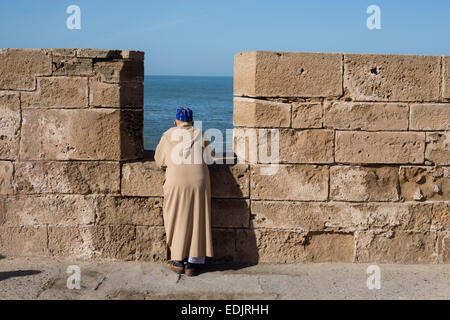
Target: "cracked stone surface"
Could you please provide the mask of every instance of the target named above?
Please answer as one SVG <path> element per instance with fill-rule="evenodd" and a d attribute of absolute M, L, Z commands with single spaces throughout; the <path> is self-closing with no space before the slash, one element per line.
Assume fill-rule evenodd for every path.
<path fill-rule="evenodd" d="M 257 299 L 450 299 L 450 265 L 393 265 L 379 264 L 381 272 L 381 288 L 377 290 L 369 290 L 366 285 L 368 276 L 367 271 L 368 264 L 325 263 L 319 264 L 260 264 L 252 266 L 220 265 L 208 265 L 204 271 L 194 278 L 176 274 L 170 271 L 167 264 L 162 264 L 139 262 L 116 262 L 106 261 L 94 262 L 57 259 L 17 258 L 2 258 L 0 262 L 0 299 L 244 299 L 248 300 Z M 78 265 L 81 271 L 81 289 L 67 289 L 67 278 L 71 275 L 65 272 L 70 265 Z"/>

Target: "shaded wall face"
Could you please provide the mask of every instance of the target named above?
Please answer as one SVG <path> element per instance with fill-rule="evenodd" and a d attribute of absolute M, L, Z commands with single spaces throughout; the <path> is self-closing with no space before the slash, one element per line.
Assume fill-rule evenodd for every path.
<path fill-rule="evenodd" d="M 418 263 L 449 262 L 450 242 L 450 119 L 450 57 L 266 52 L 245 52 L 235 55 L 234 126 L 244 131 L 256 128 L 278 129 L 280 166 L 274 175 L 262 175 L 262 160 L 250 161 L 248 152 L 239 164 L 210 166 L 212 189 L 212 217 L 214 248 L 216 260 L 242 262 L 379 262 Z M 143 53 L 135 51 L 73 49 L 9 50 L 0 50 L 0 254 L 159 261 L 165 260 L 165 237 L 162 217 L 164 172 L 158 169 L 152 159 L 144 159 L 142 143 L 143 73 Z"/>

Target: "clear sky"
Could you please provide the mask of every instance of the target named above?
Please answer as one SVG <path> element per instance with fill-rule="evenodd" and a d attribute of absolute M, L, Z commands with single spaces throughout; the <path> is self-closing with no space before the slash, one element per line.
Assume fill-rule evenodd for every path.
<path fill-rule="evenodd" d="M 118 1 L 94 0 L 0 0 L 0 48 L 26 48 L 81 47 L 111 49 L 135 49 L 146 51 L 145 73 L 159 75 L 233 75 L 233 55 L 239 51 L 254 50 L 328 52 L 389 53 L 402 54 L 450 54 L 450 0 L 308 0 L 221 0 L 183 0 L 122 0 Z M 78 5 L 81 10 L 81 30 L 69 30 L 66 26 L 67 15 L 66 10 L 69 5 Z M 381 8 L 381 30 L 368 30 L 366 20 L 371 15 L 366 13 L 367 7 L 374 4 Z"/>

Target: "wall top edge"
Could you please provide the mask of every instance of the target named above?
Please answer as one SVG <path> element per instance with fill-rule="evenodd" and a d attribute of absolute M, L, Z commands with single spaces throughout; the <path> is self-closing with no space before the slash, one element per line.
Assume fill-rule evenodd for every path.
<path fill-rule="evenodd" d="M 241 51 L 236 53 L 235 56 L 245 54 L 303 54 L 313 54 L 330 55 L 363 56 L 401 56 L 424 57 L 446 57 L 450 56 L 450 55 L 434 54 L 404 54 L 382 53 L 368 53 L 346 52 L 324 52 L 302 51 L 277 51 L 255 50 L 251 50 L 249 51 Z"/>

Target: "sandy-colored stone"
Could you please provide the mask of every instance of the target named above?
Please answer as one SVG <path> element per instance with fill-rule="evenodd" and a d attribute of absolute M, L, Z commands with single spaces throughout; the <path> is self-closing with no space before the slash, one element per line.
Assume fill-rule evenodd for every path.
<path fill-rule="evenodd" d="M 88 79 L 84 77 L 46 77 L 44 78 L 38 78 L 38 89 L 34 92 L 28 92 L 22 93 L 21 98 L 22 108 L 83 108 L 88 106 Z"/>
<path fill-rule="evenodd" d="M 317 129 L 308 130 L 280 129 L 279 148 L 280 146 L 279 157 L 281 163 L 333 163 L 333 149 L 334 133 L 330 130 L 315 130 Z"/>
<path fill-rule="evenodd" d="M 337 233 L 310 233 L 306 238 L 305 250 L 306 260 L 308 262 L 354 262 L 354 254 L 355 242 L 353 234 Z"/>
<path fill-rule="evenodd" d="M 442 58 L 443 66 L 443 98 L 450 99 L 450 56 L 445 56 Z"/>
<path fill-rule="evenodd" d="M 144 58 L 144 52 L 140 51 L 130 50 L 121 50 L 99 49 L 94 49 L 80 48 L 76 50 L 77 57 L 84 58 L 110 59 L 122 59 L 143 60 Z"/>
<path fill-rule="evenodd" d="M 166 238 L 165 231 L 163 227 L 157 227 L 137 226 L 136 229 L 136 256 L 137 260 L 158 262 L 167 260 L 166 242 Z"/>
<path fill-rule="evenodd" d="M 220 262 L 244 262 L 238 260 L 236 254 L 236 232 L 240 229 L 226 228 L 213 228 L 212 231 L 213 246 L 214 254 L 214 260 Z M 252 255 L 254 252 L 254 250 L 250 250 L 247 255 Z M 245 261 L 249 260 L 243 259 Z"/>
<path fill-rule="evenodd" d="M 53 56 L 52 61 L 53 76 L 89 76 L 94 75 L 93 68 L 93 61 L 92 59 L 72 57 L 67 57 Z"/>
<path fill-rule="evenodd" d="M 91 107 L 135 108 L 143 108 L 143 92 L 144 92 L 142 83 L 128 83 L 124 84 L 106 83 L 101 82 L 96 79 L 90 79 L 89 86 L 90 89 L 89 94 L 89 103 Z"/>
<path fill-rule="evenodd" d="M 321 103 L 310 103 L 296 102 L 292 104 L 292 128 L 322 128 L 322 116 L 323 112 Z"/>
<path fill-rule="evenodd" d="M 140 161 L 138 162 L 123 163 L 122 168 L 122 175 L 121 194 L 127 196 L 163 196 L 163 184 L 165 177 L 165 171 L 159 168 L 154 161 Z"/>
<path fill-rule="evenodd" d="M 262 97 L 323 97 L 338 96 L 342 95 L 342 55 L 333 53 L 276 52 L 253 51 L 236 53 L 234 60 L 234 95 L 239 96 Z"/>
<path fill-rule="evenodd" d="M 236 164 L 232 165 L 220 164 L 215 164 L 208 167 L 210 171 L 211 191 L 212 197 L 217 198 L 245 198 L 249 197 L 250 173 L 249 166 L 245 164 Z"/>
<path fill-rule="evenodd" d="M 51 56 L 42 50 L 36 49 L 2 49 L 0 52 L 0 90 L 35 90 L 35 77 L 51 75 L 52 71 L 52 63 Z"/>
<path fill-rule="evenodd" d="M 237 229 L 236 244 L 236 249 L 237 261 L 241 262 L 286 263 L 305 262 L 305 253 L 304 248 L 306 233 L 299 231 L 280 230 L 272 229 Z"/>
<path fill-rule="evenodd" d="M 43 51 L 50 54 L 54 57 L 62 57 L 60 56 L 69 57 L 75 57 L 76 55 L 76 51 L 78 50 L 71 48 L 51 48 L 47 49 L 42 49 L 42 51 Z"/>
<path fill-rule="evenodd" d="M 415 104 L 410 106 L 410 130 L 450 130 L 450 105 L 446 104 Z"/>
<path fill-rule="evenodd" d="M 243 228 L 242 227 L 248 228 L 249 224 L 250 214 L 249 215 L 250 207 L 250 201 L 246 199 L 213 199 L 211 205 L 212 209 L 211 214 L 212 221 L 211 223 L 213 227 Z"/>
<path fill-rule="evenodd" d="M 15 182 L 17 186 L 17 192 L 23 194 L 62 193 L 66 194 L 71 193 L 75 194 L 120 193 L 120 166 L 119 162 L 95 161 L 51 161 L 47 162 L 25 161 L 16 162 Z"/>
<path fill-rule="evenodd" d="M 271 175 L 262 175 L 261 168 L 269 167 L 265 165 L 252 165 L 251 170 L 251 199 L 286 200 L 308 200 L 325 201 L 328 197 L 328 166 L 298 165 L 279 165 L 276 173 Z"/>
<path fill-rule="evenodd" d="M 0 119 L 1 123 L 0 128 L 0 159 L 10 159 L 12 160 L 16 158 L 19 149 L 20 131 L 20 105 L 19 94 L 7 92 L 0 92 Z"/>
<path fill-rule="evenodd" d="M 399 198 L 397 187 L 398 181 L 398 168 L 392 167 L 372 167 L 350 166 L 332 166 L 330 169 L 330 196 L 332 200 L 349 201 L 397 201 Z"/>
<path fill-rule="evenodd" d="M 116 226 L 109 225 L 105 226 L 96 226 L 93 233 L 93 244 L 97 256 L 101 258 L 120 260 L 135 260 L 136 256 L 137 241 L 137 236 L 136 227 L 128 225 Z"/>
<path fill-rule="evenodd" d="M 43 225 L 47 224 L 52 225 L 67 226 L 88 225 L 94 223 L 95 217 L 94 201 L 92 197 L 88 197 L 77 195 L 47 195 L 34 197 L 23 196 L 5 199 L 5 206 L 6 218 L 5 225 L 12 226 L 24 226 Z"/>
<path fill-rule="evenodd" d="M 369 131 L 388 130 L 408 130 L 408 120 L 409 110 L 407 104 L 387 103 L 341 102 L 331 102 L 325 104 L 324 119 L 324 126 L 327 128 L 347 130 L 365 130 Z"/>
<path fill-rule="evenodd" d="M 450 202 L 446 201 L 447 202 L 439 202 L 433 203 L 433 209 L 432 226 L 433 230 L 450 231 Z M 447 248 L 450 249 L 450 247 Z"/>
<path fill-rule="evenodd" d="M 446 231 L 448 232 L 440 232 L 438 235 L 437 252 L 438 258 L 438 262 L 447 264 L 450 263 L 450 232 Z"/>
<path fill-rule="evenodd" d="M 440 165 L 450 165 L 450 130 L 445 132 L 436 132 L 426 133 L 426 144 L 425 159 L 435 164 Z"/>
<path fill-rule="evenodd" d="M 290 104 L 263 100 L 236 97 L 234 98 L 233 119 L 233 126 L 254 127 L 289 127 L 291 119 L 291 108 Z"/>
<path fill-rule="evenodd" d="M 142 133 L 142 111 L 98 109 L 88 110 L 53 109 L 38 110 L 34 109 L 28 109 L 23 112 L 21 147 L 21 159 L 33 160 L 120 160 L 141 158 L 143 154 Z"/>
<path fill-rule="evenodd" d="M 422 196 L 421 201 L 430 200 L 435 201 L 450 200 L 450 168 L 444 167 L 413 167 L 409 166 L 407 167 L 401 167 L 399 177 L 401 196 L 403 200 L 411 201 L 415 200 L 414 195 L 419 192 Z"/>
<path fill-rule="evenodd" d="M 337 131 L 335 145 L 335 158 L 336 162 L 345 163 L 363 163 L 386 164 L 392 164 L 396 163 L 401 164 L 418 164 L 424 162 L 425 134 L 418 132 L 364 132 L 342 131 Z"/>
<path fill-rule="evenodd" d="M 50 255 L 57 257 L 87 259 L 91 259 L 95 257 L 95 249 L 93 241 L 93 233 L 95 233 L 95 226 L 50 226 L 48 229 L 48 247 Z"/>
<path fill-rule="evenodd" d="M 435 250 L 436 236 L 436 232 L 422 232 L 390 231 L 384 232 L 366 231 L 361 231 L 355 233 L 356 245 L 356 262 L 365 263 L 377 262 L 381 263 L 431 263 L 436 262 Z"/>
<path fill-rule="evenodd" d="M 6 195 L 15 193 L 15 188 L 13 179 L 14 167 L 13 162 L 7 161 L 0 161 L 0 195 Z"/>
<path fill-rule="evenodd" d="M 130 81 L 135 82 L 142 82 L 144 75 L 144 66 L 143 61 L 137 61 L 120 60 L 116 61 L 99 61 L 95 62 L 94 67 L 94 71 L 100 78 L 102 82 L 115 83 L 126 82 Z"/>
<path fill-rule="evenodd" d="M 354 54 L 344 54 L 344 89 L 349 96 L 354 100 L 359 101 L 435 101 L 439 100 L 440 70 L 440 56 L 398 55 Z"/>
<path fill-rule="evenodd" d="M 163 226 L 163 199 L 158 197 L 130 197 L 108 196 L 97 196 L 95 202 L 96 206 L 97 224 L 105 225 L 129 225 L 152 226 Z"/>
<path fill-rule="evenodd" d="M 9 227 L 0 225 L 0 253 L 4 256 L 48 256 L 47 243 L 47 230 L 46 226 L 33 226 L 21 227 L 17 226 Z"/>

